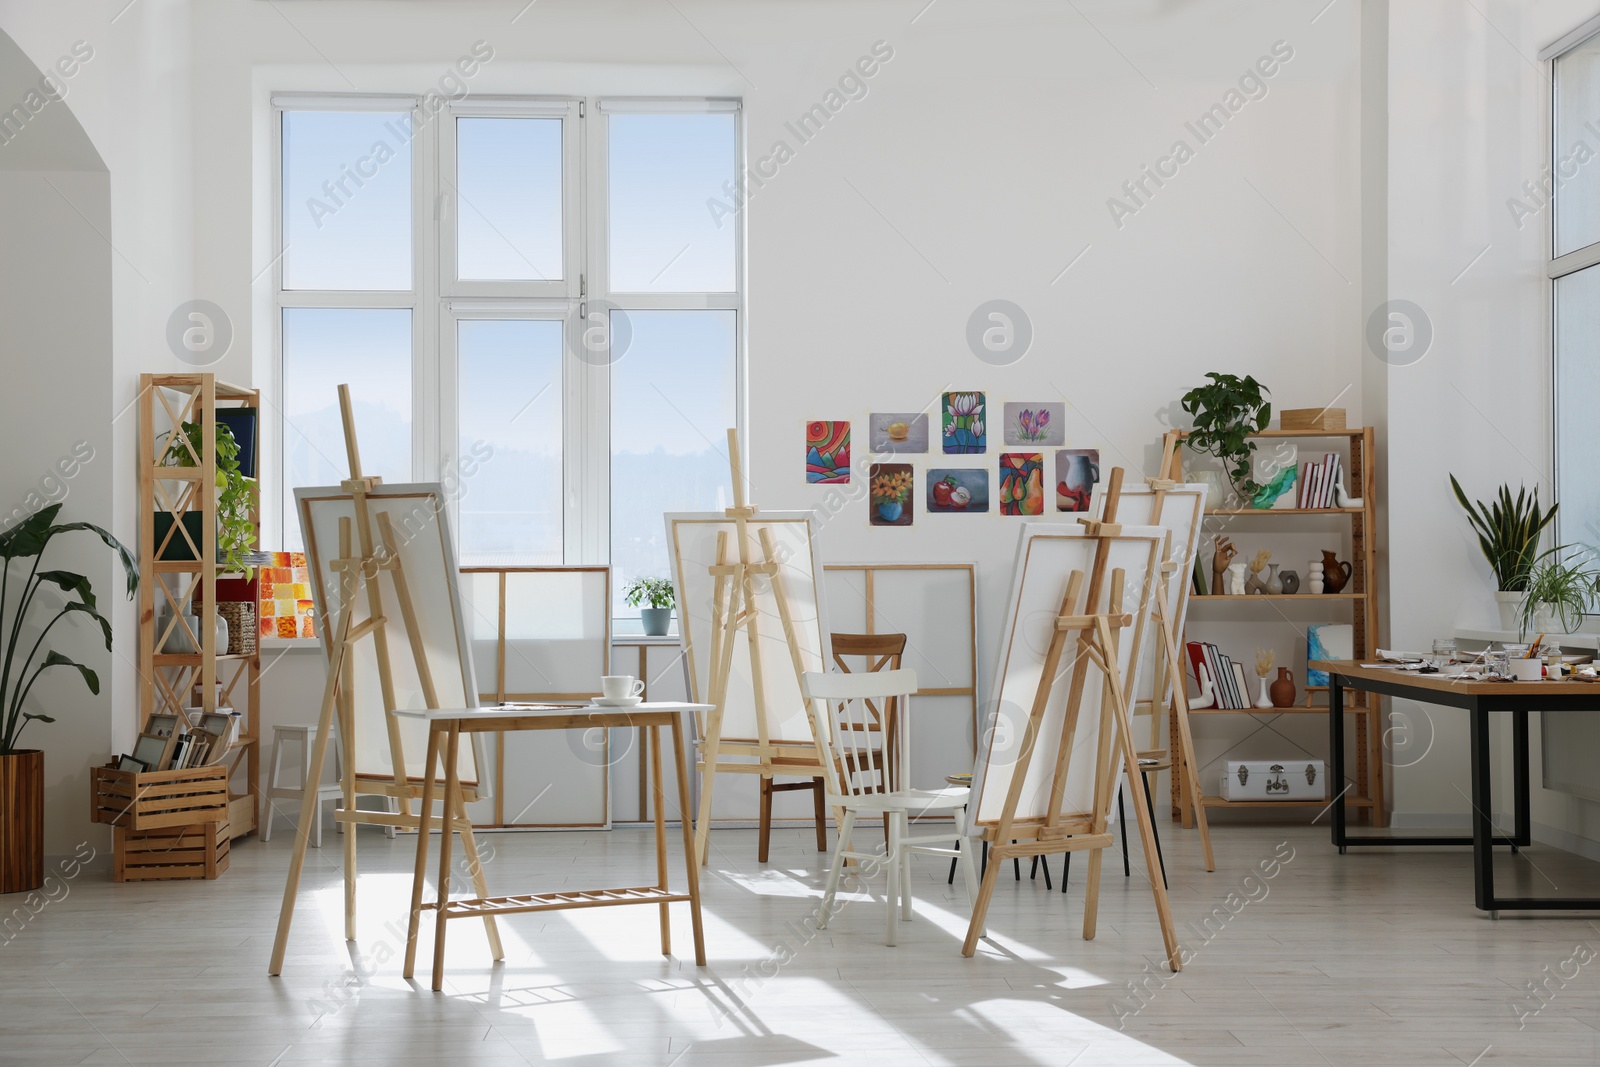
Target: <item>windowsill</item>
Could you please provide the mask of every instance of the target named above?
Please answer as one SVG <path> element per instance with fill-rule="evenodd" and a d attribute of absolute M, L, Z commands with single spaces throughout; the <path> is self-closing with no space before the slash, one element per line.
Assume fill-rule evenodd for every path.
<path fill-rule="evenodd" d="M 288 652 L 300 650 L 320 650 L 321 643 L 319 638 L 297 638 L 287 639 L 272 637 L 261 637 L 258 642 L 261 653 L 276 652 Z"/>

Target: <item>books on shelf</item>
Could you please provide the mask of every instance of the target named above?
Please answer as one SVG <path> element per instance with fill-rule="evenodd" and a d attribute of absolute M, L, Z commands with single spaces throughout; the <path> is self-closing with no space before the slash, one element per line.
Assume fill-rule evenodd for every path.
<path fill-rule="evenodd" d="M 1203 689 L 1202 673 L 1211 679 L 1215 700 L 1214 707 L 1225 710 L 1244 710 L 1252 707 L 1248 678 L 1243 664 L 1233 660 L 1211 642 L 1189 641 L 1186 647 L 1197 684 Z"/>
<path fill-rule="evenodd" d="M 1336 502 L 1334 489 L 1342 480 L 1342 460 L 1339 453 L 1329 452 L 1321 463 L 1306 462 L 1302 466 L 1298 507 L 1302 509 L 1316 509 L 1333 508 Z"/>

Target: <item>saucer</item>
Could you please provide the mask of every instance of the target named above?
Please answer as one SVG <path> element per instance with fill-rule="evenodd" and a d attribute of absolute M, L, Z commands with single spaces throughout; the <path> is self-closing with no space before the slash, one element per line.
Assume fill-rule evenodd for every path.
<path fill-rule="evenodd" d="M 603 696 L 593 698 L 593 704 L 605 707 L 632 707 L 642 703 L 642 696 L 633 696 L 621 698 L 611 698 Z"/>

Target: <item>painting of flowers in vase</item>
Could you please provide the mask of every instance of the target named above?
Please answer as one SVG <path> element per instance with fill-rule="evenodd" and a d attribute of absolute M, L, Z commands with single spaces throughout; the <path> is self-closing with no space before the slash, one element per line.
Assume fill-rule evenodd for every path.
<path fill-rule="evenodd" d="M 1001 514 L 1025 516 L 1042 515 L 1044 510 L 1044 492 L 1042 484 L 1042 453 L 1002 453 L 1000 457 L 999 504 Z"/>
<path fill-rule="evenodd" d="M 1009 403 L 1004 404 L 1004 444 L 1012 445 L 1058 446 L 1065 443 L 1065 405 L 1061 403 Z"/>
<path fill-rule="evenodd" d="M 943 451 L 947 454 L 983 454 L 986 450 L 985 421 L 985 394 L 981 392 L 948 392 L 943 394 L 942 407 Z"/>
<path fill-rule="evenodd" d="M 870 489 L 871 503 L 869 522 L 876 526 L 908 526 L 912 524 L 914 476 L 911 464 L 872 464 L 870 468 Z"/>
<path fill-rule="evenodd" d="M 815 484 L 842 484 L 850 482 L 850 421 L 813 420 L 806 424 L 806 481 Z"/>

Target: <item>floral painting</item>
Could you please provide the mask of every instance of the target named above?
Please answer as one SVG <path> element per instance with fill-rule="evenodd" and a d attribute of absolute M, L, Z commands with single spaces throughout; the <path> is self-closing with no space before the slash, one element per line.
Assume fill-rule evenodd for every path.
<path fill-rule="evenodd" d="M 1004 404 L 1004 443 L 1008 445 L 1026 445 L 1059 446 L 1065 443 L 1065 405 L 1061 403 L 1009 403 Z"/>
<path fill-rule="evenodd" d="M 259 579 L 258 610 L 259 636 L 288 639 L 316 637 L 314 608 L 308 564 L 303 553 L 268 553 L 269 561 L 258 568 Z"/>
<path fill-rule="evenodd" d="M 1100 481 L 1100 463 L 1097 449 L 1072 449 L 1055 452 L 1056 496 L 1056 510 L 1063 512 L 1088 512 L 1094 487 Z"/>
<path fill-rule="evenodd" d="M 989 475 L 987 470 L 969 469 L 935 469 L 927 471 L 927 486 L 926 505 L 928 513 L 986 513 L 989 509 Z"/>
<path fill-rule="evenodd" d="M 986 450 L 985 421 L 985 394 L 981 392 L 948 392 L 943 394 L 942 408 L 943 450 L 945 454 L 983 454 Z"/>
<path fill-rule="evenodd" d="M 846 421 L 813 420 L 806 424 L 806 479 L 809 484 L 841 484 L 850 482 L 850 423 Z"/>
<path fill-rule="evenodd" d="M 1000 460 L 999 506 L 1003 515 L 1043 515 L 1042 453 L 1001 453 Z"/>
<path fill-rule="evenodd" d="M 911 454 L 927 453 L 929 446 L 929 427 L 927 414 L 918 412 L 906 413 L 871 413 L 869 419 L 869 448 L 872 453 Z"/>
<path fill-rule="evenodd" d="M 913 520 L 913 500 L 914 474 L 911 464 L 886 463 L 870 465 L 870 524 L 877 526 L 910 526 Z"/>

